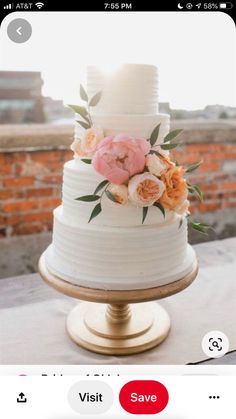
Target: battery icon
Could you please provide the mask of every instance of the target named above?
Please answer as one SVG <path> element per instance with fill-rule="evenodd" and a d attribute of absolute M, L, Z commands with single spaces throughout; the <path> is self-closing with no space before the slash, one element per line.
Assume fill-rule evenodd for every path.
<path fill-rule="evenodd" d="M 219 6 L 220 9 L 231 9 L 233 6 L 233 4 L 229 2 L 225 2 L 227 3 L 220 3 Z"/>

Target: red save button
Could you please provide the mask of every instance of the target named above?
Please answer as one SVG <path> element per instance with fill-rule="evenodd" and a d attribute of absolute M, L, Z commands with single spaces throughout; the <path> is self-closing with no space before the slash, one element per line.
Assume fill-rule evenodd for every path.
<path fill-rule="evenodd" d="M 132 414 L 156 414 L 160 412 L 167 406 L 169 398 L 168 392 L 165 386 L 159 382 L 152 380 L 135 380 L 125 384 L 122 388 L 120 392 L 119 397 L 120 403 L 123 409 Z"/>

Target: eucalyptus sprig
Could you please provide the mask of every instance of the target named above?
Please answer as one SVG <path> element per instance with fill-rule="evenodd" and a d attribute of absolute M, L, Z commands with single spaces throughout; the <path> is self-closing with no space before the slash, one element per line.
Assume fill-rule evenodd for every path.
<path fill-rule="evenodd" d="M 187 182 L 187 187 L 189 192 L 192 194 L 196 195 L 197 197 L 200 201 L 201 202 L 203 202 L 204 196 L 202 191 L 198 185 L 192 185 L 188 183 Z"/>
<path fill-rule="evenodd" d="M 184 130 L 180 129 L 176 129 L 176 130 L 171 131 L 165 136 L 162 144 L 160 144 L 160 148 L 164 150 L 169 150 L 177 147 L 180 143 L 178 142 L 172 143 L 172 141 Z M 155 146 L 156 143 L 159 135 L 160 129 L 161 124 L 158 124 L 153 130 L 149 139 L 148 139 L 152 147 Z M 154 154 L 155 150 L 151 150 L 151 154 Z"/>
<path fill-rule="evenodd" d="M 111 200 L 112 202 L 119 203 L 116 198 L 112 192 L 108 190 L 110 183 L 107 179 L 104 180 L 98 184 L 93 194 L 81 196 L 81 197 L 76 198 L 76 200 L 84 202 L 88 202 L 101 201 L 97 204 L 96 204 L 92 211 L 92 212 L 88 221 L 88 223 L 102 212 L 102 207 L 101 203 L 104 193 L 107 197 L 107 198 Z M 100 195 L 97 193 L 101 192 L 101 194 Z"/>
<path fill-rule="evenodd" d="M 81 83 L 80 88 L 80 96 L 81 100 L 85 102 L 85 106 L 75 105 L 71 104 L 67 105 L 76 113 L 79 114 L 82 119 L 83 120 L 77 120 L 76 122 L 85 129 L 90 129 L 93 125 L 93 124 L 90 112 L 90 107 L 92 107 L 96 106 L 99 102 L 101 98 L 102 94 L 102 92 L 100 92 L 96 93 L 93 97 L 89 99 L 88 95 L 85 89 Z"/>
<path fill-rule="evenodd" d="M 189 220 L 189 225 L 195 230 L 202 233 L 203 234 L 208 234 L 209 229 L 210 230 L 213 230 L 213 228 L 209 225 L 205 223 L 195 222 Z"/>

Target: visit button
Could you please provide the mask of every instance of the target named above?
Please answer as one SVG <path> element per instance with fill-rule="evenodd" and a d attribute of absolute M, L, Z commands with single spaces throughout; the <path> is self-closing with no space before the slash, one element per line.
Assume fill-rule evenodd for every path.
<path fill-rule="evenodd" d="M 156 414 L 164 410 L 168 403 L 169 397 L 168 392 L 165 386 L 159 382 L 152 380 L 135 380 L 127 383 L 123 386 L 120 392 L 119 397 L 120 403 L 123 409 L 132 414 Z"/>

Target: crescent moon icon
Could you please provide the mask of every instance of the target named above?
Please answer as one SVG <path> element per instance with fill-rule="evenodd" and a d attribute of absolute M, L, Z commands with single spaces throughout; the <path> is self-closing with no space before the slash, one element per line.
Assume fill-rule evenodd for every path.
<path fill-rule="evenodd" d="M 183 9 L 183 5 L 182 7 L 180 3 L 178 3 L 178 7 L 179 9 Z"/>

